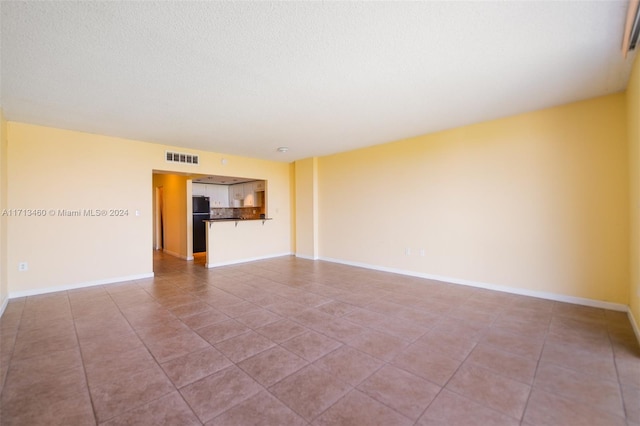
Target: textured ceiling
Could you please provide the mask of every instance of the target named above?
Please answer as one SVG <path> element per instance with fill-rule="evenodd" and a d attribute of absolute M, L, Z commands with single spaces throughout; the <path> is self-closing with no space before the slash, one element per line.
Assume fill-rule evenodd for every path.
<path fill-rule="evenodd" d="M 620 48 L 628 1 L 513 1 L 325 2 L 1 2 L 1 103 L 7 119 L 225 153 L 283 161 L 325 155 L 621 91 L 625 88 L 633 58 L 623 59 Z M 285 145 L 291 149 L 282 155 L 275 149 Z"/>

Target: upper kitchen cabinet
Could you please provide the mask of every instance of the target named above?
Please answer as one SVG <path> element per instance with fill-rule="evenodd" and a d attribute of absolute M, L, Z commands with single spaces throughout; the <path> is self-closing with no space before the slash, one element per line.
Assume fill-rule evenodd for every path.
<path fill-rule="evenodd" d="M 232 207 L 259 207 L 263 205 L 265 186 L 265 181 L 253 181 L 229 186 L 229 198 Z"/>
<path fill-rule="evenodd" d="M 261 207 L 265 204 L 266 194 L 265 192 L 266 182 L 262 180 L 253 182 L 253 195 L 254 201 L 253 206 L 257 207 Z"/>
<path fill-rule="evenodd" d="M 244 200 L 243 206 L 251 207 L 255 206 L 255 182 L 248 182 L 243 184 Z"/>
<path fill-rule="evenodd" d="M 192 185 L 192 196 L 207 196 L 206 191 L 206 184 L 194 183 Z"/>
<path fill-rule="evenodd" d="M 209 198 L 210 207 L 215 208 L 213 207 L 220 208 L 229 207 L 229 197 L 228 190 L 226 185 L 196 183 L 192 183 L 192 196 L 205 196 Z"/>
<path fill-rule="evenodd" d="M 229 201 L 228 190 L 225 185 L 218 185 L 215 184 L 211 185 L 207 185 L 209 188 L 208 195 L 210 198 L 210 203 L 211 207 L 218 208 L 224 208 L 229 207 Z"/>
<path fill-rule="evenodd" d="M 229 197 L 229 201 L 232 207 L 241 207 L 243 203 L 244 199 L 244 184 L 237 184 L 233 185 L 230 185 L 228 191 Z"/>
<path fill-rule="evenodd" d="M 253 207 L 261 207 L 265 198 L 265 181 L 254 181 L 252 182 L 248 182 L 243 184 L 244 197 L 244 206 Z"/>
<path fill-rule="evenodd" d="M 267 204 L 266 189 L 267 184 L 265 180 L 257 180 L 241 177 L 217 176 L 208 176 L 195 179 L 192 184 L 192 194 L 195 196 L 204 196 L 209 197 L 211 208 L 231 208 L 254 207 L 260 207 L 260 214 L 265 214 L 265 207 Z"/>

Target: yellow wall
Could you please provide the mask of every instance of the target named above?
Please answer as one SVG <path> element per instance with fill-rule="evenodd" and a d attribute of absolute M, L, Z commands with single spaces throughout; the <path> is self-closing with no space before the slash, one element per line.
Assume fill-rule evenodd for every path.
<path fill-rule="evenodd" d="M 292 218 L 291 225 L 292 223 L 290 234 L 290 243 L 291 253 L 295 255 L 296 249 L 296 237 L 297 233 L 296 228 L 296 222 L 298 214 L 296 210 L 296 204 L 297 196 L 296 191 L 295 172 L 295 162 L 289 163 L 289 176 L 290 206 L 290 213 Z M 267 195 L 268 193 L 268 185 L 267 187 Z"/>
<path fill-rule="evenodd" d="M 627 115 L 629 147 L 630 184 L 631 244 L 630 248 L 631 258 L 630 303 L 631 312 L 636 323 L 636 330 L 640 330 L 640 55 L 637 55 L 627 91 Z"/>
<path fill-rule="evenodd" d="M 506 287 L 528 293 L 561 295 L 627 305 L 629 298 L 629 234 L 628 171 L 625 96 L 618 94 L 378 146 L 319 158 L 320 256 L 324 258 L 446 279 L 454 282 Z"/>
<path fill-rule="evenodd" d="M 268 216 L 275 219 L 258 228 L 259 222 L 245 223 L 237 246 L 219 259 L 225 263 L 292 252 L 316 254 L 323 258 L 442 278 L 456 282 L 501 286 L 525 292 L 546 293 L 631 305 L 634 316 L 640 318 L 638 247 L 639 170 L 638 123 L 640 72 L 637 60 L 627 95 L 614 95 L 350 152 L 288 164 L 210 153 L 1 120 L 0 169 L 1 201 L 10 209 L 74 210 L 79 209 L 128 209 L 127 217 L 10 217 L 0 229 L 0 297 L 49 291 L 64 287 L 148 276 L 152 273 L 153 189 L 159 183 L 181 187 L 185 222 L 177 227 L 188 228 L 188 175 L 193 173 L 252 177 L 267 180 L 269 192 Z M 201 167 L 166 163 L 163 156 L 166 149 L 200 154 Z M 178 254 L 190 255 L 186 233 L 172 237 Z M 232 224 L 217 224 L 220 234 L 236 232 Z M 176 175 L 153 178 L 153 171 L 167 171 Z M 28 272 L 18 272 L 19 261 L 29 263 Z"/>
<path fill-rule="evenodd" d="M 7 232 L 8 216 L 1 214 L 7 207 L 7 190 L 8 182 L 7 178 L 8 164 L 7 155 L 8 155 L 7 132 L 7 127 L 2 108 L 0 108 L 0 315 L 2 314 L 5 304 L 8 300 L 8 282 L 7 243 Z"/>
<path fill-rule="evenodd" d="M 296 161 L 295 166 L 296 204 L 296 255 L 303 258 L 314 259 L 318 259 L 318 189 L 317 178 L 318 159 L 315 157 L 307 159 Z"/>
<path fill-rule="evenodd" d="M 274 218 L 273 225 L 279 231 L 275 237 L 290 251 L 291 233 L 290 164 L 183 149 L 142 142 L 12 122 L 8 122 L 8 153 L 10 160 L 8 167 L 8 208 L 51 209 L 129 209 L 129 217 L 9 217 L 8 235 L 9 295 L 16 296 L 76 286 L 148 276 L 152 273 L 153 219 L 153 171 L 166 171 L 178 174 L 213 174 L 231 176 L 249 176 L 269 181 L 268 215 Z M 167 163 L 163 158 L 166 149 L 200 154 L 200 166 Z M 29 272 L 17 272 L 18 262 L 29 262 Z M 274 244 L 256 239 L 254 245 Z M 140 216 L 135 216 L 135 210 L 140 210 Z"/>

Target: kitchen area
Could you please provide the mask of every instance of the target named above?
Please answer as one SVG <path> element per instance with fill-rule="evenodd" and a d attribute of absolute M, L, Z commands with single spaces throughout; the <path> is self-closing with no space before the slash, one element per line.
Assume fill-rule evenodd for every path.
<path fill-rule="evenodd" d="M 260 162 L 252 164 L 251 171 L 242 170 L 235 174 L 211 174 L 179 173 L 155 169 L 152 174 L 153 210 L 153 221 L 152 242 L 154 251 L 160 250 L 169 255 L 188 261 L 194 261 L 209 268 L 291 254 L 293 241 L 291 183 L 291 166 L 287 164 L 275 168 L 270 162 L 264 169 Z"/>
<path fill-rule="evenodd" d="M 192 180 L 193 248 L 193 254 L 207 252 L 207 234 L 212 222 L 236 222 L 237 227 L 237 221 L 266 220 L 266 181 L 262 180 L 217 176 L 208 176 Z"/>

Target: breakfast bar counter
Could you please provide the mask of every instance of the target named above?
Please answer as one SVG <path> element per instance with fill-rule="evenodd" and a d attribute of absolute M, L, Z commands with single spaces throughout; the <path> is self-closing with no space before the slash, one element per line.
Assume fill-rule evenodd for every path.
<path fill-rule="evenodd" d="M 291 254 L 277 251 L 277 247 L 273 243 L 278 240 L 276 236 L 277 228 L 268 224 L 273 218 L 217 218 L 204 221 L 206 225 L 206 267 L 210 268 L 262 259 Z"/>

